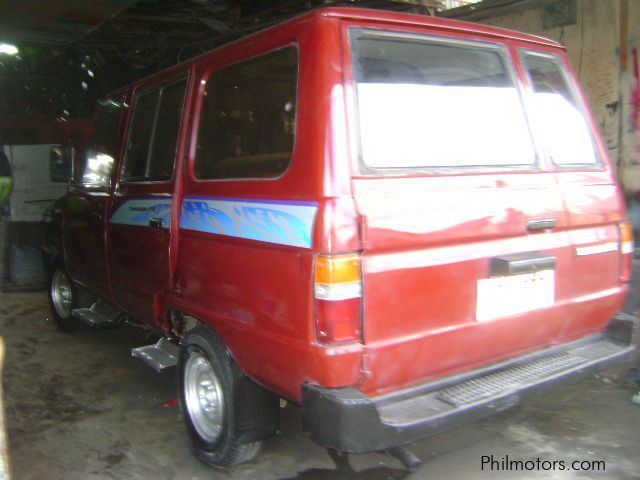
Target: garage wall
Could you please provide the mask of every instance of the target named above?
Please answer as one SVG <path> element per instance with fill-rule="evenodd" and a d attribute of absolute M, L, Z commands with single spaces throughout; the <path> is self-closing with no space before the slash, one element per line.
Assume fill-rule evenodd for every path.
<path fill-rule="evenodd" d="M 494 0 L 485 3 L 495 5 L 481 12 L 463 11 L 452 14 L 455 18 L 502 27 L 539 35 L 558 41 L 567 47 L 568 54 L 579 77 L 607 144 L 611 158 L 619 167 L 619 174 L 628 195 L 640 197 L 640 81 L 638 77 L 638 60 L 640 56 L 640 1 L 634 0 L 527 0 L 517 3 Z"/>
<path fill-rule="evenodd" d="M 623 104 L 622 115 L 624 122 L 622 132 L 624 168 L 622 175 L 623 182 L 634 195 L 635 200 L 640 201 L 640 76 L 639 72 L 640 54 L 640 2 L 633 0 L 629 2 L 627 52 L 626 60 L 622 65 L 622 74 L 621 79 Z"/>

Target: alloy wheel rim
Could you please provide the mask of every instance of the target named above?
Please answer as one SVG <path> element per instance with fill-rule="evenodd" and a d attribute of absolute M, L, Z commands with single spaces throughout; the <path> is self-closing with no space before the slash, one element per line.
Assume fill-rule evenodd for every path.
<path fill-rule="evenodd" d="M 207 357 L 202 353 L 196 350 L 190 354 L 185 366 L 184 383 L 185 400 L 187 412 L 196 431 L 206 442 L 211 443 L 217 441 L 223 431 L 224 398 L 220 381 Z"/>
<path fill-rule="evenodd" d="M 56 270 L 53 276 L 51 287 L 51 296 L 56 313 L 62 318 L 68 318 L 71 312 L 73 303 L 73 295 L 70 281 L 66 273 L 60 270 Z"/>

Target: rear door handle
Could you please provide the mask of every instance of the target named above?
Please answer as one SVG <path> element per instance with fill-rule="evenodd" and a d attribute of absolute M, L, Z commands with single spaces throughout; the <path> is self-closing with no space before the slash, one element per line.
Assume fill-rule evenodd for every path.
<path fill-rule="evenodd" d="M 149 224 L 148 222 L 149 227 L 160 230 L 164 229 L 163 228 L 163 219 L 160 217 L 153 217 L 149 219 Z"/>
<path fill-rule="evenodd" d="M 528 231 L 533 232 L 538 231 L 551 230 L 555 228 L 556 224 L 556 220 L 552 218 L 550 219 L 546 219 L 534 220 L 527 222 L 526 226 Z"/>

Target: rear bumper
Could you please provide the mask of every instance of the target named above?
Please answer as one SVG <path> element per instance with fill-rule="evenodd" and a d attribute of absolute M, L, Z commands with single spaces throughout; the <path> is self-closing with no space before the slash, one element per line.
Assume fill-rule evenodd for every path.
<path fill-rule="evenodd" d="M 384 450 L 436 434 L 513 407 L 525 399 L 577 380 L 587 375 L 618 365 L 630 362 L 636 345 L 640 318 L 621 313 L 613 319 L 605 333 L 496 364 L 480 369 L 375 398 L 369 397 L 354 388 L 330 389 L 308 384 L 304 386 L 302 406 L 303 428 L 317 444 L 343 451 L 355 453 Z"/>

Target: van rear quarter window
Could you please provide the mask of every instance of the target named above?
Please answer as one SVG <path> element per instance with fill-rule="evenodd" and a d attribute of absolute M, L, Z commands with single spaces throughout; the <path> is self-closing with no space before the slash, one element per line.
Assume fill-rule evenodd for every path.
<path fill-rule="evenodd" d="M 196 178 L 202 179 L 275 178 L 283 174 L 290 163 L 294 145 L 297 99 L 298 57 L 297 48 L 290 46 L 214 71 L 206 87 L 199 129 L 195 167 Z"/>
<path fill-rule="evenodd" d="M 573 87 L 570 82 L 566 69 L 559 58 L 553 55 L 527 51 L 522 54 L 523 63 L 528 74 L 534 91 L 538 128 L 551 158 L 556 165 L 564 167 L 593 165 L 599 162 L 594 145 L 590 128 L 585 119 L 584 113 Z"/>
<path fill-rule="evenodd" d="M 394 173 L 419 170 L 455 170 L 475 167 L 496 168 L 532 168 L 536 162 L 536 154 L 520 96 L 505 49 L 497 44 L 471 42 L 420 35 L 351 29 L 352 62 L 357 90 L 360 153 L 364 173 Z"/>

